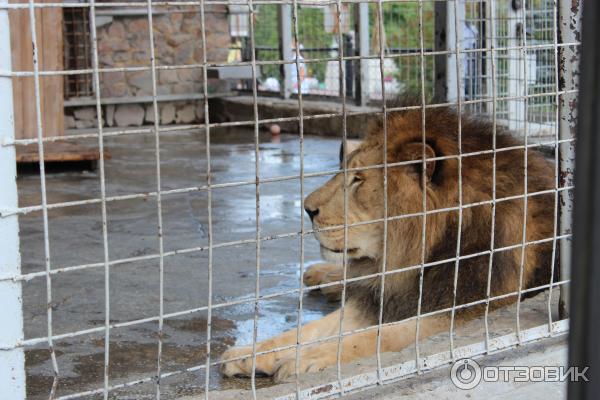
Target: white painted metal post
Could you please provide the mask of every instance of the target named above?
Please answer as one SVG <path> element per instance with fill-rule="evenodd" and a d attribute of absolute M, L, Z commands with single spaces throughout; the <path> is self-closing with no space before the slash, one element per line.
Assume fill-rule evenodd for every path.
<path fill-rule="evenodd" d="M 494 76 L 493 67 L 495 60 L 492 58 L 496 56 L 493 49 L 497 47 L 495 41 L 497 37 L 496 21 L 492 21 L 496 14 L 494 9 L 498 5 L 492 1 L 485 1 L 485 30 L 482 34 L 485 39 L 485 45 L 486 49 L 485 54 L 481 57 L 486 57 L 486 61 L 485 65 L 486 69 L 485 90 L 485 94 L 486 98 L 493 98 L 495 99 L 493 87 L 497 82 L 497 77 Z M 486 102 L 484 105 L 484 109 L 490 114 L 492 114 L 495 108 L 493 103 Z"/>
<path fill-rule="evenodd" d="M 288 61 L 294 60 L 294 57 L 292 47 L 292 6 L 289 4 L 281 4 L 279 10 L 279 22 L 280 54 L 281 60 Z M 290 98 L 293 88 L 293 82 L 292 75 L 293 71 L 292 64 L 283 64 L 282 69 L 282 77 L 281 94 L 283 98 Z"/>
<path fill-rule="evenodd" d="M 574 183 L 575 149 L 575 142 L 570 139 L 574 139 L 577 126 L 577 94 L 571 93 L 565 93 L 559 97 L 559 139 L 564 141 L 559 145 L 560 187 L 570 186 Z M 582 1 L 563 1 L 559 1 L 558 22 L 559 43 L 575 43 L 580 41 L 582 6 Z M 559 49 L 559 58 L 560 90 L 569 91 L 577 90 L 579 82 L 579 46 L 564 46 Z M 572 233 L 573 191 L 562 190 L 560 194 L 559 202 L 560 206 L 560 234 Z M 570 280 L 571 274 L 571 237 L 560 241 L 560 280 Z M 569 284 L 561 285 L 559 308 L 560 317 L 568 317 Z"/>
<path fill-rule="evenodd" d="M 357 20 L 358 24 L 358 42 L 360 61 L 360 93 L 359 93 L 361 106 L 366 106 L 369 100 L 369 95 L 370 69 L 369 71 L 370 61 L 368 58 L 370 54 L 370 42 L 369 9 L 369 3 L 358 3 L 358 16 Z"/>
<path fill-rule="evenodd" d="M 523 98 L 526 94 L 524 91 L 525 84 L 524 79 L 524 64 L 522 58 L 522 52 L 518 47 L 523 46 L 523 40 L 524 30 L 522 13 L 524 12 L 522 2 L 512 2 L 508 6 L 508 35 L 509 33 L 508 45 L 511 50 L 508 50 L 508 96 L 513 99 L 508 101 L 508 125 L 510 130 L 518 131 L 524 127 L 525 109 L 525 104 Z"/>
<path fill-rule="evenodd" d="M 14 121 L 12 91 L 12 78 L 8 76 L 0 76 L 0 143 L 0 277 L 20 276 L 19 227 L 17 214 L 2 216 L 2 210 L 9 210 L 18 208 L 18 201 L 16 181 L 16 170 L 15 149 L 14 145 L 6 145 L 14 141 Z M 2 398 L 19 400 L 25 398 L 25 384 L 24 353 L 23 348 L 14 346 L 23 339 L 21 283 L 13 280 L 1 280 L 0 285 L 0 304 L 2 308 L 0 315 L 0 380 L 0 392 Z M 8 9 L 0 9 L 0 71 L 11 71 L 11 59 L 10 36 Z M 0 5 L 5 5 L 8 0 L 0 0 Z"/>
<path fill-rule="evenodd" d="M 450 0 L 446 5 L 446 51 L 458 52 L 461 44 L 462 34 L 462 23 L 465 18 L 465 2 L 459 1 L 455 6 Z M 456 60 L 456 56 L 453 52 L 446 55 L 446 78 L 447 102 L 458 102 L 457 80 L 464 78 L 458 76 L 458 72 Z M 457 32 L 456 16 L 459 22 Z M 458 16 L 454 15 L 458 12 Z"/>

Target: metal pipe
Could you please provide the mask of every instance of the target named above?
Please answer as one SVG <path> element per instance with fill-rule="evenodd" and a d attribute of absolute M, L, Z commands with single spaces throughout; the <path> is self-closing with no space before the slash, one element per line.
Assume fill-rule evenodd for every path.
<path fill-rule="evenodd" d="M 574 39 L 580 40 L 582 8 L 581 0 L 568 1 L 561 0 L 558 6 L 558 38 L 559 44 Z M 558 52 L 559 74 L 560 90 L 567 88 L 575 90 L 579 87 L 579 56 L 580 46 L 560 47 Z M 574 139 L 577 125 L 577 105 L 578 93 L 559 95 L 559 139 Z M 574 179 L 575 155 L 575 142 L 571 140 L 559 145 L 560 186 L 567 185 L 573 185 Z M 563 232 L 571 233 L 572 225 L 573 201 L 574 191 L 562 191 L 559 198 L 560 210 L 559 234 Z M 571 252 L 572 244 L 570 238 L 560 241 L 560 279 L 567 280 L 571 277 Z M 569 285 L 563 285 L 560 290 L 559 309 L 559 317 L 564 318 L 568 317 Z"/>
<path fill-rule="evenodd" d="M 367 58 L 370 53 L 370 41 L 369 8 L 369 4 L 365 3 L 361 3 L 356 6 L 356 25 L 357 38 L 356 41 L 358 48 L 358 55 L 360 59 L 358 65 L 358 69 L 356 81 L 356 104 L 362 106 L 367 106 L 369 99 L 369 76 L 370 72 L 369 68 L 370 62 Z"/>
<path fill-rule="evenodd" d="M 0 316 L 0 323 L 3 327 L 0 331 L 0 343 L 11 347 L 23 340 L 23 326 L 21 282 L 12 280 L 0 281 L 0 302 L 2 309 Z M 24 352 L 23 348 L 14 347 L 6 350 L 0 350 L 0 385 L 3 397 L 11 399 L 25 399 L 25 373 Z M 19 234 L 18 215 L 13 215 L 6 218 L 0 218 L 0 274 L 17 276 L 21 273 L 21 263 L 19 247 Z M 18 207 L 18 198 L 16 180 L 16 155 L 14 146 L 0 146 L 0 208 Z M 0 143 L 14 140 L 14 124 L 12 78 L 8 77 L 0 77 L 0 103 L 4 106 L 0 107 Z M 0 8 L 0 69 L 11 71 L 11 57 L 10 32 L 8 10 Z M 0 4 L 6 4 L 8 0 L 0 0 Z"/>
<path fill-rule="evenodd" d="M 282 79 L 283 84 L 281 88 L 281 96 L 286 99 L 290 98 L 293 89 L 292 64 L 294 58 L 292 48 L 292 6 L 288 4 L 284 4 L 279 7 L 278 22 L 279 33 L 280 59 L 289 62 L 281 65 Z"/>

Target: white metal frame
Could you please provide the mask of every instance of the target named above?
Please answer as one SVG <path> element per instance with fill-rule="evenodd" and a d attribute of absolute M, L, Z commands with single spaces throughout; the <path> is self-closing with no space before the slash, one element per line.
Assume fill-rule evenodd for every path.
<path fill-rule="evenodd" d="M 0 301 L 3 310 L 0 316 L 0 347 L 12 348 L 0 352 L 0 387 L 8 398 L 21 399 L 25 397 L 25 368 L 24 351 L 22 347 L 12 346 L 23 339 L 23 329 L 21 283 L 17 281 L 4 280 L 0 282 Z M 3 143 L 14 141 L 14 121 L 12 91 L 12 79 L 8 77 L 0 77 L 0 101 L 3 105 L 0 110 L 0 208 L 18 208 L 18 199 L 16 181 L 16 169 L 15 148 L 11 146 L 2 146 Z M 21 274 L 18 216 L 14 215 L 0 219 L 0 274 L 7 276 L 17 276 Z M 7 10 L 0 8 L 0 54 L 10 54 L 10 36 Z M 0 57 L 0 69 L 11 71 L 11 57 Z M 0 5 L 6 4 L 8 0 L 1 0 Z"/>
<path fill-rule="evenodd" d="M 282 19 L 291 18 L 290 33 L 283 42 L 298 38 L 298 4 L 342 7 L 342 3 L 359 3 L 364 17 L 369 2 L 375 4 L 382 22 L 383 4 L 391 0 L 340 0 L 324 1 L 288 0 L 218 0 L 112 3 L 91 1 L 87 3 L 48 3 L 8 4 L 6 0 L 0 0 L 0 95 L 4 105 L 0 110 L 0 234 L 0 299 L 4 312 L 0 318 L 4 323 L 0 335 L 0 387 L 10 388 L 10 398 L 19 399 L 25 396 L 24 348 L 46 342 L 50 350 L 55 379 L 51 394 L 53 398 L 60 373 L 53 347 L 53 340 L 104 332 L 104 382 L 101 388 L 59 397 L 67 399 L 102 393 L 106 400 L 112 390 L 150 382 L 155 382 L 156 397 L 160 398 L 160 378 L 205 369 L 206 388 L 209 382 L 209 367 L 222 362 L 210 359 L 212 310 L 248 302 L 254 304 L 253 349 L 252 365 L 256 366 L 256 355 L 277 351 L 256 352 L 259 301 L 285 294 L 296 294 L 299 300 L 297 321 L 302 321 L 304 288 L 300 279 L 298 288 L 267 295 L 260 295 L 260 251 L 262 241 L 299 236 L 301 240 L 300 277 L 304 271 L 304 237 L 315 232 L 301 224 L 300 231 L 266 237 L 261 232 L 260 185 L 269 182 L 300 180 L 301 212 L 304 207 L 304 178 L 329 175 L 339 171 L 304 172 L 304 120 L 341 117 L 343 142 L 347 140 L 347 118 L 371 112 L 349 112 L 346 102 L 345 84 L 341 86 L 341 112 L 305 116 L 302 92 L 297 94 L 298 116 L 283 118 L 259 119 L 258 108 L 257 72 L 260 65 L 283 65 L 289 72 L 292 62 L 298 67 L 299 48 L 295 56 L 276 61 L 259 61 L 255 60 L 254 23 L 249 24 L 252 59 L 238 64 L 250 66 L 252 71 L 253 120 L 212 124 L 209 120 L 208 87 L 203 88 L 205 123 L 172 127 L 159 126 L 157 96 L 157 71 L 171 69 L 200 68 L 207 83 L 207 68 L 228 65 L 209 61 L 205 52 L 201 63 L 193 65 L 156 66 L 152 22 L 152 8 L 175 5 L 197 6 L 204 21 L 206 4 L 234 4 L 248 6 L 251 23 L 256 4 L 280 4 L 284 10 Z M 99 170 L 101 194 L 99 198 L 48 204 L 46 197 L 45 163 L 40 163 L 42 204 L 26 207 L 19 207 L 15 177 L 15 145 L 36 143 L 40 157 L 43 161 L 44 144 L 59 139 L 43 133 L 39 86 L 40 77 L 76 73 L 92 73 L 95 86 L 100 87 L 100 73 L 116 71 L 151 71 L 154 123 L 153 127 L 105 132 L 101 125 L 102 99 L 97 89 L 95 102 L 99 125 L 95 132 L 72 135 L 71 139 L 96 138 L 100 152 Z M 454 347 L 454 318 L 456 310 L 478 304 L 489 304 L 490 300 L 517 295 L 542 288 L 552 289 L 568 283 L 568 275 L 537 288 L 525 290 L 520 286 L 518 291 L 495 297 L 490 296 L 491 256 L 488 272 L 487 299 L 463 305 L 456 305 L 457 272 L 460 260 L 510 249 L 522 249 L 532 244 L 552 242 L 554 250 L 565 243 L 571 234 L 558 231 L 558 220 L 568 222 L 566 210 L 560 217 L 555 213 L 554 224 L 556 233 L 553 238 L 527 242 L 524 231 L 521 244 L 494 249 L 493 238 L 489 249 L 476 254 L 460 255 L 460 241 L 454 258 L 428 263 L 423 252 L 420 264 L 406 268 L 420 271 L 419 309 L 416 316 L 418 339 L 419 322 L 425 316 L 451 311 L 450 351 L 425 357 L 420 356 L 419 339 L 415 341 L 416 359 L 384 369 L 380 356 L 380 334 L 377 341 L 377 371 L 345 379 L 341 375 L 341 346 L 338 346 L 337 381 L 303 391 L 296 376 L 296 392 L 282 398 L 323 398 L 389 382 L 447 364 L 459 358 L 479 356 L 567 332 L 568 320 L 553 321 L 548 300 L 548 323 L 528 330 L 520 329 L 517 305 L 517 334 L 491 339 L 487 323 L 488 309 L 485 314 L 486 330 L 485 341 L 466 347 Z M 527 61 L 526 52 L 533 49 L 551 49 L 556 53 L 579 45 L 575 34 L 554 37 L 554 43 L 546 45 L 528 45 L 526 38 L 501 49 L 493 45 L 486 49 L 461 49 L 460 40 L 449 40 L 448 50 L 425 52 L 422 28 L 419 51 L 411 54 L 386 55 L 381 23 L 379 54 L 370 55 L 362 49 L 365 31 L 361 31 L 361 52 L 359 56 L 346 56 L 342 45 L 337 58 L 304 60 L 305 63 L 329 61 L 338 61 L 340 76 L 344 82 L 346 61 L 359 59 L 362 65 L 368 59 L 379 60 L 383 100 L 378 114 L 384 118 L 395 109 L 387 106 L 384 79 L 384 61 L 388 58 L 418 56 L 420 60 L 421 92 L 425 91 L 425 60 L 427 56 L 446 55 L 451 75 L 449 93 L 461 93 L 461 54 L 484 51 L 491 53 L 490 75 L 491 95 L 482 99 L 466 100 L 459 96 L 450 97 L 444 104 L 426 104 L 424 95 L 415 109 L 422 109 L 422 116 L 446 105 L 454 105 L 460 110 L 470 104 L 491 104 L 494 132 L 493 150 L 468 153 L 461 151 L 461 127 L 459 122 L 459 154 L 435 159 L 457 159 L 460 172 L 463 157 L 479 154 L 493 154 L 495 166 L 496 154 L 501 151 L 538 148 L 547 145 L 571 149 L 575 138 L 564 131 L 565 123 L 551 141 L 532 143 L 527 138 L 527 118 L 524 118 L 525 144 L 505 149 L 496 149 L 496 101 L 502 100 L 527 104 L 530 98 L 553 95 L 559 101 L 562 96 L 578 93 L 576 86 L 558 87 L 558 75 L 564 73 L 556 67 L 556 88 L 548 93 L 528 95 L 526 76 L 523 90 L 500 98 L 496 85 L 496 53 L 500 50 L 513 52 L 524 67 Z M 55 274 L 104 268 L 105 320 L 103 326 L 55 335 L 52 331 L 52 307 L 47 308 L 47 336 L 23 339 L 20 286 L 23 280 L 46 278 L 48 305 L 52 300 L 52 279 Z M 87 70 L 73 71 L 39 71 L 34 10 L 47 7 L 89 7 L 92 30 L 93 67 Z M 146 7 L 149 24 L 151 63 L 149 67 L 99 68 L 95 21 L 97 9 L 122 6 Z M 102 210 L 103 259 L 93 263 L 51 267 L 48 231 L 48 210 L 98 203 Z M 110 136 L 150 134 L 154 136 L 157 184 L 155 192 L 112 196 L 105 194 L 104 139 Z M 109 202 L 142 198 L 156 199 L 159 249 L 157 253 L 121 259 L 109 259 L 106 207 Z M 111 269 L 129 262 L 158 259 L 160 268 L 160 310 L 157 316 L 116 323 L 110 323 L 110 296 L 109 278 Z M 111 330 L 157 320 L 159 327 L 156 375 L 117 385 L 111 384 L 108 374 Z M 160 135 L 200 127 L 206 131 L 207 185 L 164 190 L 161 186 Z M 171 251 L 164 251 L 162 235 L 162 198 L 167 195 L 204 191 L 208 193 L 208 245 Z M 172 255 L 208 251 L 208 306 L 165 313 L 163 305 L 164 259 Z M 199 312 L 208 311 L 206 362 L 183 370 L 165 373 L 161 370 L 162 328 L 165 319 Z M 211 181 L 210 160 L 211 128 L 249 126 L 254 128 L 255 176 L 252 180 L 215 184 Z M 213 249 L 247 243 L 256 245 L 256 282 L 254 298 L 214 303 L 212 297 L 213 274 L 212 257 Z M 256 215 L 255 238 L 214 244 L 212 230 L 212 191 L 217 188 L 246 186 L 255 185 Z M 300 150 L 300 174 L 260 179 L 259 126 L 263 124 L 298 121 Z M 560 171 L 556 153 L 555 189 L 504 198 L 495 197 L 495 168 L 493 200 L 464 205 L 459 172 L 459 206 L 392 217 L 387 216 L 387 169 L 394 166 L 426 161 L 424 152 L 421 160 L 372 166 L 384 170 L 384 217 L 378 220 L 349 225 L 346 211 L 344 225 L 326 228 L 321 231 L 343 228 L 347 248 L 348 227 L 376 222 L 384 223 L 384 236 L 389 221 L 450 211 L 459 211 L 459 221 L 465 208 L 488 204 L 494 208 L 502 201 L 524 199 L 544 193 L 555 195 L 555 203 L 573 188 L 571 180 L 559 180 L 561 172 L 572 172 L 563 161 Z M 455 262 L 454 287 L 455 302 L 451 308 L 423 314 L 420 309 L 424 268 L 450 261 Z M 36 211 L 42 211 L 44 228 L 45 270 L 40 272 L 20 273 L 18 217 Z M 11 82 L 13 77 L 31 77 L 35 80 L 37 135 L 35 139 L 14 139 Z M 11 71 L 7 13 L 12 9 L 29 9 L 35 63 L 33 71 Z M 448 15 L 449 32 L 461 32 L 460 0 L 448 0 L 451 11 Z M 335 337 L 340 345 L 343 337 L 364 330 L 380 328 L 397 323 L 384 323 L 381 306 L 378 325 L 349 332 L 342 331 L 344 300 L 343 295 L 340 330 Z M 379 277 L 383 286 L 386 276 L 399 272 L 390 268 L 384 259 L 383 272 L 349 280 L 344 267 L 343 288 L 352 280 Z M 300 344 L 300 327 L 295 348 L 330 339 L 324 338 Z M 494 14 L 491 10 L 491 42 L 495 43 Z M 423 28 L 423 0 L 419 0 L 419 24 Z M 257 398 L 254 367 L 251 393 Z M 527 151 L 525 151 L 525 185 L 527 189 Z M 285 81 L 284 96 L 289 96 L 289 82 Z M 351 171 L 344 158 L 343 174 Z M 202 42 L 206 44 L 206 32 L 202 23 Z M 560 117 L 573 110 L 562 108 Z M 562 157 L 572 161 L 572 155 L 567 152 Z M 300 351 L 296 351 L 296 364 L 300 363 Z M 387 141 L 387 125 L 384 124 L 384 141 Z M 558 15 L 555 9 L 553 23 L 557 25 Z M 336 284 L 317 285 L 312 290 Z M 349 203 L 345 192 L 344 211 Z M 421 241 L 425 249 L 425 228 Z M 427 210 L 425 194 L 423 210 Z M 525 26 L 525 15 L 521 14 Z"/>

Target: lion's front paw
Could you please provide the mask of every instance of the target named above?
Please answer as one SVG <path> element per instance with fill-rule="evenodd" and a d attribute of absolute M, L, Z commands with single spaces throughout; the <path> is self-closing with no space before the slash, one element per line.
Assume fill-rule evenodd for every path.
<path fill-rule="evenodd" d="M 304 272 L 303 279 L 305 286 L 312 286 L 339 281 L 343 279 L 343 274 L 342 267 L 333 264 L 319 263 L 310 267 Z M 335 285 L 327 286 L 321 288 L 320 291 L 329 301 L 339 301 L 341 297 L 343 287 L 340 283 Z"/>
<path fill-rule="evenodd" d="M 224 376 L 231 377 L 250 377 L 252 374 L 252 365 L 253 361 L 252 352 L 252 346 L 242 346 L 240 347 L 232 347 L 223 353 L 221 359 L 225 361 L 221 365 L 221 371 Z M 265 354 L 256 356 L 255 373 L 256 376 L 269 376 L 273 374 L 274 368 L 274 358 L 272 354 Z M 257 347 L 257 353 L 259 350 Z"/>
<path fill-rule="evenodd" d="M 341 267 L 333 264 L 323 263 L 319 263 L 313 265 L 306 270 L 303 275 L 303 281 L 306 286 L 313 286 L 325 283 L 331 282 L 334 277 L 339 274 Z"/>
<path fill-rule="evenodd" d="M 310 267 L 304 272 L 303 277 L 303 281 L 306 286 L 314 286 L 320 284 L 321 281 L 324 274 L 323 272 L 318 269 L 319 264 Z"/>
<path fill-rule="evenodd" d="M 299 371 L 302 373 L 312 373 L 321 371 L 326 368 L 335 364 L 335 358 L 330 360 L 330 357 L 322 356 L 317 356 L 315 357 L 305 357 L 301 358 Z M 274 380 L 278 382 L 283 381 L 296 374 L 296 358 L 287 358 L 280 361 L 277 366 L 274 376 Z"/>
<path fill-rule="evenodd" d="M 226 361 L 221 364 L 221 370 L 222 374 L 228 377 L 239 376 L 249 376 L 251 373 L 251 364 L 252 346 L 245 346 L 243 347 L 234 347 L 230 348 L 223 353 L 221 359 L 226 360 L 237 359 L 232 361 Z M 238 359 L 240 357 L 244 358 Z"/>

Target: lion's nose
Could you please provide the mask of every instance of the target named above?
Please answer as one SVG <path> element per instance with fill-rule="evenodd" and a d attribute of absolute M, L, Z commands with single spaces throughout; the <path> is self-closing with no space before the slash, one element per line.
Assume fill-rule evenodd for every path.
<path fill-rule="evenodd" d="M 311 210 L 310 208 L 306 207 L 305 206 L 305 211 L 306 211 L 308 215 L 311 220 L 312 222 L 314 218 L 314 217 L 319 214 L 319 209 Z"/>

